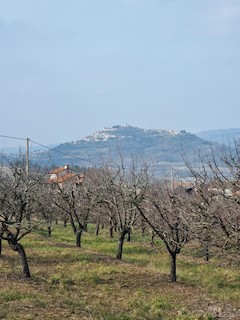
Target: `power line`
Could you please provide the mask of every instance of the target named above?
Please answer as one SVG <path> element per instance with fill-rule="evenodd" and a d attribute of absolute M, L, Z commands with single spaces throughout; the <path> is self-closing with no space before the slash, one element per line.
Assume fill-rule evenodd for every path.
<path fill-rule="evenodd" d="M 31 142 L 35 144 L 45 148 L 51 151 L 53 151 L 61 154 L 66 155 L 74 159 L 75 159 L 91 163 L 97 165 L 102 165 L 102 163 L 93 161 L 88 159 L 75 156 L 72 155 L 68 153 L 66 153 L 62 151 L 58 150 L 54 148 L 49 147 L 45 145 L 39 143 L 30 139 Z"/>
<path fill-rule="evenodd" d="M 56 152 L 60 154 L 65 155 L 71 158 L 83 161 L 96 165 L 102 165 L 102 163 L 94 161 L 88 159 L 75 156 L 72 155 L 68 153 L 58 150 L 54 148 L 49 147 L 38 142 L 32 140 L 28 138 L 24 138 L 16 137 L 5 135 L 0 135 L 0 137 L 10 139 L 25 141 L 29 141 L 33 143 L 49 150 L 52 151 Z"/>
<path fill-rule="evenodd" d="M 78 157 L 62 151 L 58 150 L 54 148 L 52 148 L 37 142 L 30 139 L 29 139 L 31 142 L 35 144 L 45 148 L 51 151 L 56 152 L 63 155 L 67 156 L 74 159 L 84 161 L 90 163 L 94 165 L 101 166 L 105 165 L 104 164 L 99 162 L 94 161 L 84 158 Z M 119 166 L 117 165 L 115 165 L 115 166 L 111 164 L 110 166 L 108 163 L 108 167 L 112 168 L 113 169 L 117 169 L 115 168 Z M 128 169 L 127 171 L 129 171 Z"/>
<path fill-rule="evenodd" d="M 4 135 L 0 135 L 0 137 L 11 139 L 19 140 L 24 141 L 28 141 L 32 143 L 47 149 L 54 152 L 70 157 L 70 158 L 86 162 L 90 163 L 94 165 L 101 166 L 104 164 L 99 162 L 94 161 L 84 158 L 78 157 L 62 151 L 55 149 L 57 148 L 52 148 L 43 144 L 40 143 L 32 140 L 28 138 L 23 138 L 10 136 Z M 157 168 L 157 171 L 165 171 L 169 170 L 169 168 Z M 116 169 L 116 166 L 112 165 L 109 165 L 110 168 Z M 48 154 L 53 165 L 53 159 L 52 161 L 51 157 L 49 153 Z M 152 164 L 151 166 L 156 166 L 156 164 Z"/>
<path fill-rule="evenodd" d="M 16 137 L 4 135 L 0 135 L 0 137 L 12 139 L 25 141 L 28 139 L 24 138 Z"/>
<path fill-rule="evenodd" d="M 74 159 L 75 159 L 91 163 L 97 165 L 102 165 L 102 163 L 94 161 L 88 159 L 75 156 L 70 154 L 45 145 L 44 145 L 29 138 L 25 138 L 15 137 L 4 135 L 0 135 L 0 137 L 6 138 L 19 140 L 24 141 L 28 141 L 33 143 L 34 144 L 38 145 L 51 151 L 53 151 L 63 155 L 65 155 Z M 115 166 L 111 166 L 109 167 L 113 167 Z"/>

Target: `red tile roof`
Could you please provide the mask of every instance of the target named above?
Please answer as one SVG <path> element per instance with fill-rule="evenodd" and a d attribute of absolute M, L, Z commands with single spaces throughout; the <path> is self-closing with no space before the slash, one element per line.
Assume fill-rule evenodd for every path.
<path fill-rule="evenodd" d="M 83 182 L 83 178 L 84 178 L 83 174 L 80 175 L 69 173 L 61 177 L 59 177 L 56 179 L 48 179 L 48 183 L 62 183 L 68 180 L 77 181 L 80 183 Z"/>
<path fill-rule="evenodd" d="M 68 167 L 67 169 L 65 165 L 64 167 L 60 167 L 53 170 L 48 173 L 52 174 L 56 174 L 68 169 Z"/>
<path fill-rule="evenodd" d="M 51 183 L 61 183 L 65 181 L 70 179 L 72 180 L 73 178 L 77 178 L 77 175 L 75 174 L 68 173 L 70 174 L 67 174 L 61 177 L 59 177 L 56 179 L 49 179 L 48 181 Z"/>

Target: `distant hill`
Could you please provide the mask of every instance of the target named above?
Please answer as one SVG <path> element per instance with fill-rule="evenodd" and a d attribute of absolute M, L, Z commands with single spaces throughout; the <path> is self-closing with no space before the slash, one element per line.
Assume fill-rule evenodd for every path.
<path fill-rule="evenodd" d="M 214 143 L 225 144 L 229 144 L 230 142 L 231 146 L 234 142 L 234 140 L 236 140 L 240 139 L 240 128 L 233 128 L 231 129 L 224 129 L 212 130 L 204 131 L 197 133 L 196 132 L 196 136 L 202 139 L 204 139 Z"/>
<path fill-rule="evenodd" d="M 72 163 L 81 166 L 98 166 L 104 161 L 110 160 L 112 164 L 119 162 L 119 154 L 121 154 L 126 165 L 131 161 L 132 157 L 137 157 L 149 161 L 155 165 L 158 170 L 167 170 L 172 166 L 181 168 L 184 165 L 183 158 L 184 153 L 188 159 L 193 159 L 194 155 L 200 150 L 207 152 L 211 150 L 211 143 L 190 133 L 183 131 L 178 132 L 173 130 L 143 129 L 130 126 L 121 126 L 117 125 L 110 128 L 105 128 L 88 136 L 78 140 L 61 144 L 50 151 L 41 154 L 41 161 L 45 162 L 50 159 L 56 165 L 63 165 L 67 163 Z M 39 154 L 31 155 L 36 158 Z"/>

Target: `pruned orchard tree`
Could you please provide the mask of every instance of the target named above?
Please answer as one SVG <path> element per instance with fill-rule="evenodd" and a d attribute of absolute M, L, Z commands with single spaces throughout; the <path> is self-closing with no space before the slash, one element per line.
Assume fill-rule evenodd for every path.
<path fill-rule="evenodd" d="M 209 181 L 201 182 L 199 180 L 195 182 L 195 192 L 191 199 L 190 198 L 191 204 L 192 212 L 194 223 L 196 238 L 200 243 L 203 250 L 203 255 L 205 260 L 209 262 L 210 256 L 210 251 L 212 247 L 217 247 L 221 248 L 223 245 L 223 241 L 221 229 L 219 227 L 219 216 L 223 209 L 222 202 L 219 196 L 216 192 L 215 188 L 211 188 L 211 184 Z"/>
<path fill-rule="evenodd" d="M 122 158 L 120 164 L 116 166 L 116 170 L 106 165 L 102 172 L 102 177 L 99 192 L 101 196 L 100 202 L 101 206 L 105 206 L 106 211 L 108 215 L 110 223 L 110 233 L 112 237 L 113 228 L 115 228 L 119 237 L 116 258 L 118 259 L 122 259 L 124 241 L 127 234 L 129 236 L 139 216 L 139 213 L 134 203 L 135 198 L 147 183 L 147 171 L 146 164 L 142 164 L 138 169 L 136 161 L 132 161 L 131 167 L 125 168 Z"/>
<path fill-rule="evenodd" d="M 195 232 L 195 239 L 199 242 L 202 249 L 203 255 L 205 260 L 209 262 L 210 256 L 210 250 L 212 247 L 221 246 L 219 239 L 221 238 L 221 233 L 219 228 L 218 217 L 219 214 L 222 209 L 217 189 L 213 179 L 209 177 L 209 172 L 202 162 L 202 167 L 195 169 L 191 168 L 191 174 L 194 179 L 194 189 L 188 203 L 189 205 L 189 210 L 192 214 L 193 220 L 193 224 Z"/>
<path fill-rule="evenodd" d="M 58 185 L 53 189 L 53 202 L 56 207 L 62 212 L 63 216 L 67 215 L 69 219 L 71 226 L 76 238 L 76 246 L 81 248 L 81 237 L 84 230 L 84 218 L 81 214 L 79 197 L 80 191 L 81 186 L 74 182 L 70 181 L 65 183 L 63 188 Z"/>
<path fill-rule="evenodd" d="M 135 199 L 135 204 L 140 214 L 152 229 L 156 235 L 158 235 L 165 245 L 170 257 L 171 262 L 170 265 L 170 278 L 174 283 L 177 279 L 176 266 L 177 256 L 181 251 L 184 245 L 190 240 L 192 235 L 191 231 L 192 219 L 191 214 L 188 213 L 188 209 L 186 205 L 189 195 L 185 193 L 174 192 L 168 185 L 162 181 L 155 181 L 150 184 L 148 188 L 140 197 Z"/>
<path fill-rule="evenodd" d="M 239 251 L 240 247 L 240 187 L 240 151 L 239 144 L 235 142 L 234 148 L 231 147 L 212 152 L 212 157 L 206 157 L 199 155 L 198 167 L 195 167 L 188 162 L 187 165 L 190 173 L 194 179 L 196 192 L 192 202 L 194 211 L 197 215 L 198 219 L 199 237 L 205 243 L 206 261 L 209 258 L 208 249 L 211 245 L 224 249 L 235 246 Z"/>
<path fill-rule="evenodd" d="M 81 185 L 80 199 L 82 215 L 84 216 L 84 231 L 87 231 L 87 226 L 88 222 L 93 222 L 96 220 L 96 216 L 98 216 L 98 205 L 100 201 L 100 196 L 97 191 L 99 182 L 99 178 L 98 171 L 97 169 L 89 169 L 85 171 L 83 181 Z"/>
<path fill-rule="evenodd" d="M 221 162 L 224 166 L 224 170 L 220 167 L 215 159 L 213 159 L 211 167 L 215 180 L 217 180 L 220 192 L 219 198 L 221 198 L 222 205 L 222 209 L 223 210 L 219 211 L 218 220 L 221 228 L 224 234 L 227 239 L 226 243 L 227 247 L 233 247 L 237 249 L 240 254 L 240 140 L 235 140 L 233 146 L 230 146 L 222 150 L 220 156 Z"/>
<path fill-rule="evenodd" d="M 98 204 L 95 211 L 95 220 L 97 225 L 96 229 L 96 233 L 98 235 L 100 223 L 109 225 L 109 234 L 110 238 L 114 238 L 114 231 L 117 232 L 117 219 L 115 207 L 111 200 L 112 198 L 109 192 L 112 191 L 112 180 L 114 180 L 116 175 L 115 171 L 111 169 L 106 165 L 103 167 L 95 170 L 95 177 L 94 182 L 95 188 L 94 192 L 99 196 L 98 200 Z"/>
<path fill-rule="evenodd" d="M 39 181 L 38 185 L 37 185 L 35 194 L 34 195 L 35 204 L 37 205 L 37 209 L 39 222 L 42 220 L 47 229 L 47 233 L 48 237 L 51 237 L 52 233 L 52 225 L 54 220 L 55 222 L 58 217 L 58 212 L 56 207 L 53 202 L 51 185 L 47 182 L 47 179 L 45 175 L 42 175 L 38 177 Z"/>
<path fill-rule="evenodd" d="M 24 277 L 31 277 L 28 263 L 25 251 L 20 241 L 23 237 L 30 233 L 35 225 L 32 218 L 37 211 L 37 205 L 34 198 L 39 181 L 37 176 L 26 175 L 25 171 L 17 164 L 13 164 L 11 167 L 11 174 L 5 174 L 1 171 L 0 180 L 0 186 L 1 190 L 0 197 L 0 201 L 1 205 L 0 210 L 0 238 L 7 241 L 11 249 L 17 252 L 20 256 Z"/>
<path fill-rule="evenodd" d="M 86 172 L 83 179 L 75 181 L 65 181 L 62 187 L 57 184 L 56 183 L 54 188 L 52 188 L 53 200 L 55 207 L 59 209 L 62 213 L 64 217 L 67 216 L 70 223 L 73 231 L 76 237 L 76 246 L 81 247 L 82 232 L 87 230 L 87 224 L 88 224 L 91 212 L 97 201 L 98 195 L 94 191 L 89 174 Z"/>
<path fill-rule="evenodd" d="M 108 222 L 108 217 L 106 213 L 106 209 L 102 201 L 103 183 L 102 183 L 104 175 L 102 168 L 90 168 L 85 170 L 83 183 L 82 187 L 81 198 L 81 204 L 82 210 L 84 210 L 87 218 L 86 222 L 90 222 L 96 225 L 96 230 L 95 232 L 97 236 L 99 234 L 100 226 L 103 228 Z M 87 224 L 84 228 L 87 229 Z"/>

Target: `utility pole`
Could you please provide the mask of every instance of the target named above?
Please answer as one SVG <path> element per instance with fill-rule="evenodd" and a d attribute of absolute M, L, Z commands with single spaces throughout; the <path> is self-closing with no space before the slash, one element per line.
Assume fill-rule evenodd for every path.
<path fill-rule="evenodd" d="M 30 139 L 28 137 L 26 140 L 26 174 L 28 178 L 29 175 L 29 143 Z"/>

